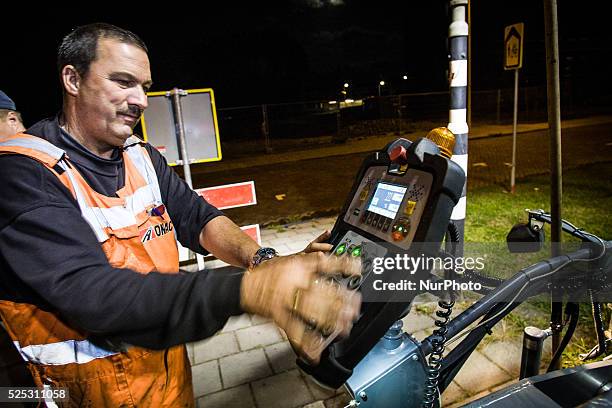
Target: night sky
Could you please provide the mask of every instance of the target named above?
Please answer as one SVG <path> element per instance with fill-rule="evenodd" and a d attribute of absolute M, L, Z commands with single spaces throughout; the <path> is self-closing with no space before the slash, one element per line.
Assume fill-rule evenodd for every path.
<path fill-rule="evenodd" d="M 155 90 L 206 88 L 214 88 L 218 108 L 336 98 L 344 82 L 350 82 L 352 95 L 356 97 L 376 94 L 379 80 L 387 82 L 386 93 L 424 92 L 446 90 L 447 50 L 446 40 L 450 16 L 446 1 L 422 1 L 287 0 L 283 1 L 202 3 L 198 6 L 167 2 L 155 7 L 140 3 L 126 3 L 121 7 L 103 3 L 94 13 L 55 11 L 59 16 L 51 19 L 46 10 L 34 9 L 4 13 L 1 33 L 3 41 L 0 88 L 12 97 L 23 114 L 27 125 L 57 112 L 62 102 L 55 65 L 55 52 L 63 36 L 76 26 L 91 22 L 104 21 L 132 30 L 142 38 L 149 47 Z M 512 86 L 512 74 L 502 70 L 503 26 L 518 22 L 525 22 L 525 56 L 521 79 L 521 85 L 546 84 L 543 10 L 542 1 L 512 1 L 472 0 L 471 5 L 472 53 L 472 89 L 489 89 Z M 605 14 L 597 2 L 579 2 L 559 1 L 560 63 L 562 77 L 591 92 L 612 94 L 609 77 L 612 58 L 612 39 Z M 11 14 L 19 25 L 10 26 Z"/>

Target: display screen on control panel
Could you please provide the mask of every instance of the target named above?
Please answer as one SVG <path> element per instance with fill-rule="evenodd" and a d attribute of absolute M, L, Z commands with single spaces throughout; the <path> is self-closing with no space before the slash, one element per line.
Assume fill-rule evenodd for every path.
<path fill-rule="evenodd" d="M 374 213 L 379 214 L 390 219 L 394 219 L 401 204 L 408 187 L 406 187 L 381 182 L 377 184 L 374 194 L 367 210 Z"/>

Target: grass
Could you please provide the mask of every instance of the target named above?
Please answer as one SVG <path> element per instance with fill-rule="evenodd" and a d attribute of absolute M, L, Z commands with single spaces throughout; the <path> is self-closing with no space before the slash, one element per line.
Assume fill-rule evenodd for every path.
<path fill-rule="evenodd" d="M 415 312 L 427 315 L 432 315 L 434 314 L 436 310 L 436 306 L 435 304 L 427 303 L 417 303 L 415 307 Z"/>
<path fill-rule="evenodd" d="M 468 191 L 465 241 L 470 242 L 503 242 L 507 233 L 514 224 L 527 221 L 525 208 L 550 210 L 550 182 L 548 176 L 538 176 L 518 181 L 515 194 L 510 194 L 500 186 L 494 185 Z M 566 171 L 563 176 L 562 218 L 604 239 L 612 239 L 612 217 L 610 209 L 612 205 L 612 163 L 602 163 Z M 550 237 L 550 231 L 547 227 L 547 236 Z"/>
<path fill-rule="evenodd" d="M 512 225 L 528 220 L 524 209 L 539 209 L 550 210 L 550 183 L 549 176 L 537 176 L 518 181 L 515 194 L 510 194 L 500 186 L 493 185 L 468 191 L 468 203 L 465 230 L 465 243 L 496 243 L 499 249 Z M 606 240 L 612 240 L 612 163 L 601 163 L 566 171 L 563 175 L 563 188 L 562 217 L 577 226 Z M 546 328 L 550 314 L 550 303 L 540 300 L 530 302 L 518 308 L 501 322 L 494 333 L 493 340 L 503 340 L 515 336 L 522 336 L 522 330 L 527 325 Z M 582 303 L 580 307 L 580 316 L 578 328 L 572 340 L 563 355 L 563 367 L 585 364 L 577 357 L 581 353 L 585 353 L 597 343 L 589 303 Z M 503 254 L 499 251 L 487 259 L 487 272 L 503 269 L 509 270 L 508 265 L 518 265 L 525 266 L 549 256 L 545 250 L 535 254 Z M 605 308 L 604 323 L 607 328 L 610 317 L 610 310 Z M 563 242 L 576 242 L 577 240 L 563 233 Z M 547 240 L 550 240 L 550 229 L 547 225 L 545 229 Z"/>

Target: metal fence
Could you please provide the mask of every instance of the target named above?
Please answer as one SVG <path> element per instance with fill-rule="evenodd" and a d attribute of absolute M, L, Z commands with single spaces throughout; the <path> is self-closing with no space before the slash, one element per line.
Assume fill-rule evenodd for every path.
<path fill-rule="evenodd" d="M 224 157 L 234 157 L 243 154 L 262 153 L 292 149 L 302 146 L 332 143 L 340 143 L 352 137 L 365 137 L 392 133 L 399 135 L 416 130 L 425 129 L 446 124 L 448 120 L 449 91 L 368 97 L 354 101 L 316 101 L 223 108 L 217 110 Z M 512 124 L 513 88 L 475 91 L 471 95 L 471 123 Z M 609 108 L 612 95 L 602 95 L 596 99 L 581 98 L 578 89 L 573 89 L 567 84 L 562 84 L 562 108 L 564 118 L 577 117 Z M 519 88 L 519 122 L 547 121 L 546 87 L 541 86 Z"/>

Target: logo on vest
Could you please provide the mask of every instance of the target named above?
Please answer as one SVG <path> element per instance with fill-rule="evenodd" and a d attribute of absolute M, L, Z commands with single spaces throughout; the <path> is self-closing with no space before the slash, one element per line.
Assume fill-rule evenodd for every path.
<path fill-rule="evenodd" d="M 151 240 L 162 236 L 167 234 L 173 230 L 173 226 L 171 221 L 168 222 L 148 227 L 147 229 L 140 231 L 140 238 L 142 243 L 145 243 Z"/>

